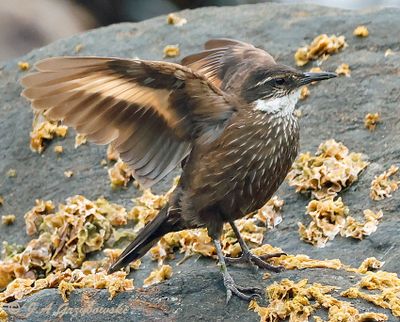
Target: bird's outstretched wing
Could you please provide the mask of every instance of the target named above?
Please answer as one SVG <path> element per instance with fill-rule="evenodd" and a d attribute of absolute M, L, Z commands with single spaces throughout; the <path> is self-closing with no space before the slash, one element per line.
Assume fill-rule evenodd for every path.
<path fill-rule="evenodd" d="M 34 65 L 38 71 L 23 78 L 21 82 L 25 89 L 22 94 L 31 101 L 34 109 L 43 112 L 48 119 L 62 120 L 65 124 L 75 128 L 77 132 L 86 135 L 90 141 L 100 144 L 111 144 L 120 154 L 121 159 L 129 164 L 134 173 L 135 178 L 147 188 L 168 174 L 190 151 L 195 140 L 211 140 L 220 134 L 235 109 L 226 100 L 223 93 L 203 76 L 186 67 L 171 63 L 111 58 L 85 57 L 57 57 L 43 60 Z"/>
<path fill-rule="evenodd" d="M 206 76 L 216 86 L 220 88 L 225 89 L 228 85 L 229 80 L 236 77 L 230 77 L 236 72 L 240 71 L 241 67 L 248 69 L 247 67 L 252 64 L 260 66 L 273 65 L 275 62 L 272 56 L 264 50 L 257 48 L 250 44 L 230 39 L 213 39 L 206 42 L 204 46 L 205 50 L 195 54 L 187 56 L 182 59 L 181 63 L 186 66 Z"/>

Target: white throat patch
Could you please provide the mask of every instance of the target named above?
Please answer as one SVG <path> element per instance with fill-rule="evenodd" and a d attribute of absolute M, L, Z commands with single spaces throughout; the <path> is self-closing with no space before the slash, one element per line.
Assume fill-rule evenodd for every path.
<path fill-rule="evenodd" d="M 282 97 L 264 100 L 260 99 L 255 102 L 256 104 L 254 109 L 269 113 L 276 114 L 280 116 L 284 116 L 288 115 L 292 113 L 299 98 L 300 90 L 296 90 L 290 94 Z"/>

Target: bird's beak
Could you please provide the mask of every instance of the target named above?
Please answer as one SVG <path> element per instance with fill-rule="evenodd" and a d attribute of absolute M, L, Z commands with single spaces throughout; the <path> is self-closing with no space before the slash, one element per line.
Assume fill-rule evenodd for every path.
<path fill-rule="evenodd" d="M 332 78 L 337 77 L 337 74 L 332 72 L 306 72 L 302 74 L 304 75 L 303 76 L 301 80 L 300 79 L 301 85 L 305 85 L 310 83 L 312 82 L 319 81 Z"/>

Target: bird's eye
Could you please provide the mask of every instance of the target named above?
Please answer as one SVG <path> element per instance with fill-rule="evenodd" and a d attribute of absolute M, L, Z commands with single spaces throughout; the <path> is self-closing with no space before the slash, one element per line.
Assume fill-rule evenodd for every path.
<path fill-rule="evenodd" d="M 276 78 L 275 81 L 276 84 L 279 85 L 283 85 L 285 83 L 285 79 L 281 78 Z"/>

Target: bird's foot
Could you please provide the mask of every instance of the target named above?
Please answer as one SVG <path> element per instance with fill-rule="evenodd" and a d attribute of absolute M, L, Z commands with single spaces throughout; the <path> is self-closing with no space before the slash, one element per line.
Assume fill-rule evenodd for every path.
<path fill-rule="evenodd" d="M 261 294 L 263 293 L 262 289 L 261 289 L 257 287 L 244 287 L 237 285 L 230 274 L 226 273 L 223 277 L 224 277 L 224 284 L 226 288 L 227 297 L 226 298 L 226 303 L 227 305 L 230 300 L 233 293 L 241 299 L 248 301 L 257 297 L 261 299 Z"/>
<path fill-rule="evenodd" d="M 232 296 L 234 294 L 241 299 L 248 301 L 256 297 L 261 298 L 260 294 L 264 293 L 260 288 L 254 287 L 242 287 L 236 284 L 232 277 L 229 273 L 225 262 L 221 247 L 220 241 L 216 238 L 213 239 L 215 245 L 219 262 L 221 268 L 221 272 L 223 276 L 223 279 L 227 294 L 226 303 L 228 303 Z"/>
<path fill-rule="evenodd" d="M 245 252 L 244 251 L 241 257 L 235 258 L 229 257 L 225 257 L 225 260 L 227 264 L 238 264 L 247 263 L 258 268 L 266 269 L 275 272 L 279 272 L 284 270 L 284 267 L 280 266 L 277 266 L 267 263 L 266 260 L 275 257 L 279 257 L 283 255 L 286 255 L 286 253 L 282 252 L 275 253 L 258 256 L 253 254 L 249 251 Z"/>

